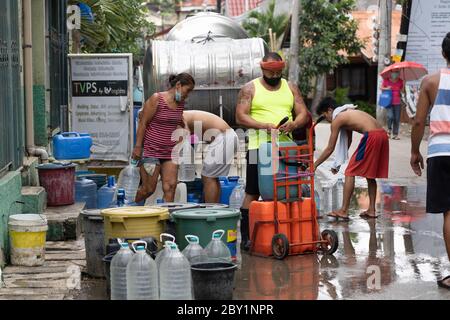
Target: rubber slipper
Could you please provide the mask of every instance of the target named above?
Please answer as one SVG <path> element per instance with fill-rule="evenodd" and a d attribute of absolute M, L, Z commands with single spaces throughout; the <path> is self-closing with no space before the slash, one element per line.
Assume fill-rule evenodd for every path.
<path fill-rule="evenodd" d="M 343 216 L 339 215 L 334 212 L 327 214 L 327 216 L 333 217 L 337 219 L 341 219 L 345 221 L 349 221 L 351 219 L 347 216 Z"/>
<path fill-rule="evenodd" d="M 366 213 L 368 212 L 364 212 L 359 215 L 359 216 L 364 219 L 370 219 L 368 218 L 375 219 L 376 219 L 380 216 L 378 215 L 373 216 L 368 214 Z"/>
<path fill-rule="evenodd" d="M 450 280 L 450 276 L 447 276 L 447 277 L 441 280 L 437 281 L 438 286 L 442 288 L 450 290 L 450 286 L 444 283 L 444 281 L 448 280 L 449 278 Z"/>
<path fill-rule="evenodd" d="M 328 214 L 327 215 L 327 216 L 332 217 L 338 219 L 338 216 L 336 214 L 330 213 Z"/>

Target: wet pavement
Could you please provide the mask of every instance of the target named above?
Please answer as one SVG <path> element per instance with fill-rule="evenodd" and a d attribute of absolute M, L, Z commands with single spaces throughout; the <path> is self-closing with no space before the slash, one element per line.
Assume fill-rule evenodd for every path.
<path fill-rule="evenodd" d="M 443 216 L 425 214 L 425 185 L 401 186 L 393 184 L 382 183 L 378 196 L 377 205 L 379 218 L 366 220 L 359 217 L 359 208 L 367 208 L 369 199 L 366 189 L 357 189 L 352 200 L 351 222 L 336 221 L 327 217 L 320 219 L 321 230 L 332 229 L 338 234 L 339 247 L 335 254 L 331 256 L 312 254 L 297 256 L 290 256 L 281 261 L 274 259 L 243 255 L 242 267 L 237 273 L 234 299 L 281 299 L 285 300 L 346 299 L 450 299 L 450 291 L 439 288 L 435 282 L 450 273 L 450 267 L 443 240 L 442 232 Z"/>
<path fill-rule="evenodd" d="M 296 256 L 290 256 L 283 260 L 253 256 L 243 253 L 240 268 L 236 271 L 234 299 L 279 300 L 317 300 L 364 299 L 420 299 L 450 299 L 450 291 L 439 288 L 435 282 L 450 273 L 450 265 L 445 249 L 442 233 L 443 215 L 425 214 L 425 195 L 426 189 L 424 184 L 415 184 L 404 186 L 393 183 L 380 182 L 377 200 L 377 208 L 380 218 L 366 220 L 359 217 L 360 208 L 368 208 L 368 198 L 367 189 L 361 188 L 356 189 L 352 201 L 351 220 L 345 223 L 326 217 L 319 219 L 321 230 L 332 229 L 338 234 L 339 246 L 334 255 L 308 254 Z M 105 281 L 85 278 L 80 292 L 74 299 L 106 299 Z"/>

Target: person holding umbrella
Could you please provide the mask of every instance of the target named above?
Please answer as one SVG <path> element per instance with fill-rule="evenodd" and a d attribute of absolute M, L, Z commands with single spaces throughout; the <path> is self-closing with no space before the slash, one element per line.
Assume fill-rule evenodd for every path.
<path fill-rule="evenodd" d="M 400 94 L 404 89 L 406 81 L 410 81 L 417 80 L 427 74 L 427 70 L 423 65 L 413 62 L 406 61 L 395 63 L 383 70 L 380 75 L 384 78 L 381 88 L 381 90 L 392 90 L 392 98 L 390 107 L 388 109 L 388 133 L 391 138 L 395 140 L 399 139 L 398 135 L 399 131 L 400 118 L 401 112 L 401 98 Z"/>
<path fill-rule="evenodd" d="M 388 128 L 388 133 L 389 137 L 395 140 L 399 140 L 398 133 L 399 135 L 399 129 L 401 110 L 401 93 L 404 89 L 404 84 L 403 80 L 399 78 L 400 74 L 399 71 L 394 71 L 390 73 L 389 77 L 385 77 L 382 83 L 381 90 L 391 90 L 392 94 L 392 98 L 390 106 L 387 109 L 387 114 L 388 122 L 387 120 Z"/>

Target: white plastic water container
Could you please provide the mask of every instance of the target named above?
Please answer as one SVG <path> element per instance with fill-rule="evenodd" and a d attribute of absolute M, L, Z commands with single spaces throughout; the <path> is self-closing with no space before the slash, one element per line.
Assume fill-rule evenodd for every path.
<path fill-rule="evenodd" d="M 205 252 L 209 260 L 214 260 L 226 262 L 232 262 L 231 254 L 230 251 L 223 241 L 221 240 L 226 231 L 221 229 L 213 232 L 212 235 L 212 239 L 206 247 Z"/>
<path fill-rule="evenodd" d="M 333 210 L 333 185 L 330 183 L 324 183 L 322 184 L 323 196 L 322 203 L 321 207 L 323 208 L 322 211 L 324 214 L 327 214 Z"/>
<path fill-rule="evenodd" d="M 192 300 L 192 285 L 190 265 L 188 260 L 180 251 L 175 243 L 168 241 L 169 255 L 161 261 L 160 272 L 160 300 Z"/>
<path fill-rule="evenodd" d="M 157 266 L 158 274 L 158 286 L 160 289 L 160 270 L 161 262 L 168 256 L 169 252 L 169 250 L 167 242 L 169 242 L 170 241 L 163 242 L 163 237 L 167 237 L 167 238 L 171 239 L 171 242 L 175 242 L 175 238 L 173 235 L 166 233 L 162 233 L 160 236 L 160 242 L 164 244 L 162 249 L 157 253 L 155 257 L 155 261 Z"/>
<path fill-rule="evenodd" d="M 342 207 L 343 199 L 344 181 L 342 178 L 338 178 L 334 186 L 333 187 L 333 201 L 334 209 L 339 209 Z"/>
<path fill-rule="evenodd" d="M 229 207 L 234 209 L 238 209 L 239 210 L 242 206 L 245 196 L 245 185 L 244 181 L 241 177 L 238 181 L 238 183 L 231 193 L 229 200 Z"/>
<path fill-rule="evenodd" d="M 137 161 L 132 159 L 129 165 L 122 169 L 119 175 L 117 186 L 117 189 L 122 188 L 125 190 L 125 195 L 127 200 L 131 203 L 135 201 L 136 194 L 139 187 L 140 181 L 140 173 Z"/>
<path fill-rule="evenodd" d="M 158 275 L 156 263 L 146 251 L 147 243 L 144 241 L 135 241 L 132 245 L 136 252 L 128 263 L 127 270 L 127 300 L 158 300 L 159 296 L 158 283 Z"/>
<path fill-rule="evenodd" d="M 128 262 L 132 259 L 133 253 L 129 247 L 128 243 L 121 243 L 121 248 L 114 256 L 111 261 L 110 270 L 111 292 L 111 300 L 127 300 L 127 275 L 126 273 Z"/>
<path fill-rule="evenodd" d="M 188 259 L 191 265 L 195 263 L 200 263 L 206 261 L 207 257 L 204 250 L 201 246 L 199 242 L 199 237 L 194 235 L 186 235 L 185 238 L 188 242 L 188 246 L 186 246 L 182 252 L 184 256 Z"/>
<path fill-rule="evenodd" d="M 190 143 L 189 139 L 185 138 L 183 142 L 182 147 L 180 153 L 180 162 L 178 172 L 178 181 L 194 181 L 196 176 L 195 168 L 195 164 L 194 157 L 195 153 Z"/>

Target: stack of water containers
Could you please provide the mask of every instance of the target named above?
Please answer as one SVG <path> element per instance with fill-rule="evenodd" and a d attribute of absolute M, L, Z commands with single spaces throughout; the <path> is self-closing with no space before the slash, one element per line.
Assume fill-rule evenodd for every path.
<path fill-rule="evenodd" d="M 220 261 L 225 262 L 231 262 L 231 255 L 228 248 L 221 240 L 225 230 L 217 230 L 213 232 L 211 241 L 204 250 L 199 243 L 199 238 L 194 235 L 185 235 L 189 244 L 181 253 L 173 236 L 169 234 L 161 234 L 161 241 L 163 236 L 170 238 L 174 241 L 165 241 L 163 249 L 159 251 L 154 261 L 146 251 L 147 243 L 143 241 L 132 242 L 132 251 L 127 243 L 121 243 L 121 248 L 112 259 L 110 271 L 111 291 L 111 300 L 193 300 L 193 287 L 190 266 L 197 263 L 214 262 Z"/>

